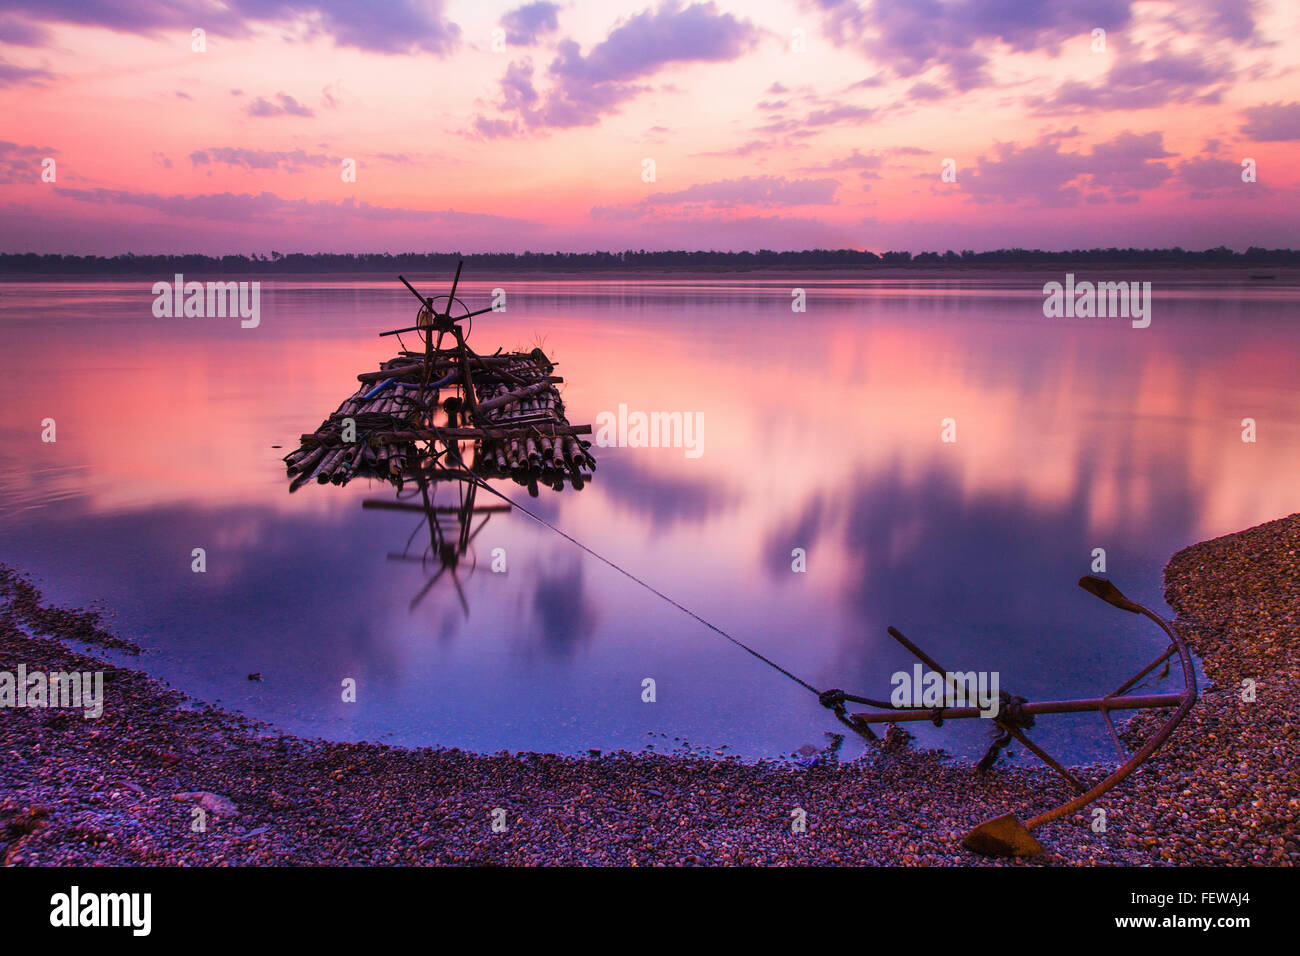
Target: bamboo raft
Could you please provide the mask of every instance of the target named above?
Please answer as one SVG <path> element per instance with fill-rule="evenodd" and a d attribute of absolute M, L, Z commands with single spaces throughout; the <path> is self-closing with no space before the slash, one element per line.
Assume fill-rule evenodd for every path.
<path fill-rule="evenodd" d="M 422 303 L 414 326 L 379 333 L 384 336 L 416 331 L 425 343 L 424 351 L 403 351 L 374 370 L 358 374 L 359 387 L 313 432 L 300 436 L 300 446 L 284 458 L 292 492 L 310 481 L 343 485 L 357 476 L 391 481 L 400 488 L 405 480 L 448 477 L 510 478 L 537 495 L 539 482 L 560 491 L 567 483 L 580 490 L 596 468 L 589 441 L 577 437 L 591 433 L 591 425 L 570 425 L 558 387 L 564 380 L 554 375 L 555 364 L 542 350 L 478 355 L 465 344 L 469 332 L 459 324 L 491 308 L 470 312 L 455 295 L 461 271 L 459 265 L 450 295 L 425 298 L 401 278 Z M 445 349 L 441 343 L 450 335 L 455 344 Z M 465 311 L 461 316 L 450 315 L 456 305 Z M 435 304 L 445 298 L 445 308 Z"/>

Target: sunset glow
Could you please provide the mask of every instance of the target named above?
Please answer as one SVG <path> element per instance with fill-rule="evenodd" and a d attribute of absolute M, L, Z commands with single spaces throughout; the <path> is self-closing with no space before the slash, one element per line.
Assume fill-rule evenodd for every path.
<path fill-rule="evenodd" d="M 650 3 L 406 3 L 357 13 L 349 3 L 128 3 L 115 10 L 19 0 L 0 12 L 0 181 L 4 188 L 0 248 L 7 252 L 534 251 L 642 248 L 772 248 L 953 249 L 1294 245 L 1300 108 L 1296 100 L 1300 10 L 1285 3 L 1035 2 L 1019 4 L 874 2 Z M 1256 182 L 1242 181 L 1244 161 L 1254 160 Z M 952 159 L 956 182 L 940 179 L 945 159 Z"/>

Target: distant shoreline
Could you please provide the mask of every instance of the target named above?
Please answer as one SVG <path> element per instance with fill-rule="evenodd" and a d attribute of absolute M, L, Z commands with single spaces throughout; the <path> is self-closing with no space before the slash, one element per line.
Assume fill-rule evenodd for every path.
<path fill-rule="evenodd" d="M 847 268 L 830 266 L 770 266 L 746 268 L 723 266 L 708 268 L 556 269 L 465 266 L 462 282 L 506 281 L 556 282 L 571 281 L 685 281 L 787 279 L 805 283 L 857 281 L 862 283 L 901 281 L 924 282 L 998 281 L 1016 284 L 1058 278 L 1069 272 L 1082 279 L 1133 277 L 1182 285 L 1232 282 L 1262 289 L 1300 284 L 1300 266 L 1221 265 L 1117 262 L 1094 262 L 1072 265 L 1050 264 L 994 264 L 956 267 L 942 266 L 881 266 Z M 209 279 L 300 282 L 396 281 L 399 273 L 411 279 L 449 283 L 451 273 L 445 269 L 395 267 L 390 270 L 362 270 L 323 272 L 280 270 L 216 271 L 186 267 L 163 271 L 80 273 L 38 272 L 0 272 L 0 283 L 121 281 L 170 281 L 176 271 L 196 280 Z"/>
<path fill-rule="evenodd" d="M 637 277 L 791 273 L 858 278 L 952 278 L 1015 272 L 1155 271 L 1183 272 L 1211 270 L 1266 276 L 1300 275 L 1300 250 L 1251 248 L 1242 253 L 1223 246 L 1206 250 L 1098 248 L 1054 251 L 1015 249 L 877 253 L 855 249 L 765 250 L 733 252 L 676 250 L 561 253 L 291 253 L 206 255 L 197 253 L 99 256 L 0 252 L 0 277 L 169 276 L 178 273 L 209 276 L 258 275 L 444 275 L 464 263 L 467 278 L 506 275 Z"/>

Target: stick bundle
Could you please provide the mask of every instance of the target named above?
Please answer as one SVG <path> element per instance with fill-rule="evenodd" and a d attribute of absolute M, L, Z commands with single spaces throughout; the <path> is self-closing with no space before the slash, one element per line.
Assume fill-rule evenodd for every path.
<path fill-rule="evenodd" d="M 314 432 L 302 435 L 300 447 L 284 457 L 292 491 L 313 479 L 341 485 L 355 477 L 379 478 L 397 483 L 439 467 L 458 467 L 465 453 L 462 444 L 473 443 L 473 469 L 485 477 L 510 477 L 536 495 L 539 482 L 560 489 L 567 482 L 580 489 L 596 467 L 588 442 L 575 436 L 590 433 L 590 426 L 571 426 L 565 416 L 553 363 L 539 350 L 482 356 L 457 348 L 424 353 L 404 352 L 374 370 L 357 375 L 360 386 Z M 453 394 L 440 404 L 437 385 Z M 473 400 L 467 401 L 467 385 Z"/>

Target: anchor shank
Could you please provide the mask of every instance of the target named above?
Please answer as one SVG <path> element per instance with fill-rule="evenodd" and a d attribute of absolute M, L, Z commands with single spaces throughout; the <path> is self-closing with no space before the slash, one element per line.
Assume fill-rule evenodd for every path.
<path fill-rule="evenodd" d="M 1029 702 L 1021 705 L 1021 712 L 1032 715 L 1089 712 L 1095 712 L 1103 709 L 1112 710 L 1141 709 L 1175 707 L 1184 702 L 1184 694 L 1159 694 L 1110 698 L 1096 698 Z M 851 715 L 854 720 L 871 723 L 880 722 L 927 721 L 932 719 L 932 710 L 911 710 L 862 712 Z M 944 720 L 981 717 L 983 712 L 980 707 L 967 707 L 944 708 L 942 714 Z"/>

